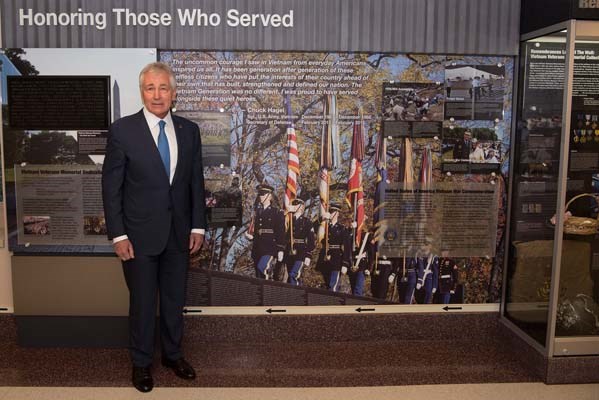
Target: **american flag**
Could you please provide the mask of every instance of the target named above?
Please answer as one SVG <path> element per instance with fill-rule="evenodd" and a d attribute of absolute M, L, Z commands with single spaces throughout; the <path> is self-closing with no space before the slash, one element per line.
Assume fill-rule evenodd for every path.
<path fill-rule="evenodd" d="M 358 121 L 354 121 L 351 153 L 351 162 L 348 183 L 348 191 L 346 196 L 346 200 L 353 213 L 353 220 L 356 224 L 354 235 L 354 246 L 359 247 L 361 243 L 361 232 L 364 227 L 365 216 L 364 205 L 364 194 L 362 180 L 362 161 L 364 157 L 364 145 L 363 120 Z"/>
<path fill-rule="evenodd" d="M 297 183 L 300 172 L 299 156 L 297 144 L 297 139 L 293 121 L 292 122 L 291 103 L 289 96 L 286 101 L 287 112 L 289 120 L 287 129 L 288 147 L 287 179 L 284 203 L 287 210 L 290 208 L 292 201 L 297 197 Z"/>

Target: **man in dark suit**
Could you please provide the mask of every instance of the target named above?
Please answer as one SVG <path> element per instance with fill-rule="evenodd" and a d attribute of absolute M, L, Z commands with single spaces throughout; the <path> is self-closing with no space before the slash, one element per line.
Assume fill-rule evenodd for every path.
<path fill-rule="evenodd" d="M 453 150 L 453 159 L 460 160 L 469 160 L 470 153 L 472 144 L 472 133 L 468 130 L 466 130 L 463 135 L 463 139 L 456 140 Z"/>
<path fill-rule="evenodd" d="M 181 349 L 184 297 L 189 255 L 195 253 L 202 245 L 206 226 L 205 217 L 204 182 L 199 129 L 197 125 L 185 119 L 170 114 L 170 108 L 176 96 L 176 83 L 171 69 L 164 63 L 152 63 L 145 67 L 138 76 L 144 108 L 136 114 L 119 119 L 111 125 L 102 175 L 103 197 L 108 236 L 113 242 L 116 255 L 121 259 L 126 282 L 130 292 L 129 326 L 130 334 L 130 353 L 133 365 L 132 383 L 139 391 L 148 392 L 154 387 L 150 369 L 154 351 L 154 333 L 158 291 L 160 302 L 160 334 L 163 365 L 170 368 L 182 379 L 195 379 L 195 370 L 184 360 Z"/>

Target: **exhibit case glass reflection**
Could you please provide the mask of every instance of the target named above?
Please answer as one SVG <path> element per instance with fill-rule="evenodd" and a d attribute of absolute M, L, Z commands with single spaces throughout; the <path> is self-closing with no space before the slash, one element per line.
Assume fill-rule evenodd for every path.
<path fill-rule="evenodd" d="M 513 165 L 504 291 L 502 303 L 502 321 L 547 357 L 599 354 L 599 22 L 570 20 L 523 36 L 520 45 L 520 57 L 512 155 Z"/>

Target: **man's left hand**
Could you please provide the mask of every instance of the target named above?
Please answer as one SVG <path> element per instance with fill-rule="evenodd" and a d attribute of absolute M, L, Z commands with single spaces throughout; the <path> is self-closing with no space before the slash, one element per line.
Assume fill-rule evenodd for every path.
<path fill-rule="evenodd" d="M 194 254 L 195 253 L 199 250 L 202 245 L 204 240 L 204 236 L 203 234 L 195 233 L 191 233 L 190 236 L 189 246 L 190 254 Z"/>

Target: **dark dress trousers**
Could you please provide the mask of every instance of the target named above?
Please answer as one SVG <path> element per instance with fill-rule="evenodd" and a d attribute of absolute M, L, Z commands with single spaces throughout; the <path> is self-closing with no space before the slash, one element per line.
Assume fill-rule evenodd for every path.
<path fill-rule="evenodd" d="M 189 256 L 189 240 L 191 228 L 206 228 L 203 169 L 201 155 L 201 141 L 198 126 L 191 121 L 172 115 L 178 150 L 178 158 L 172 184 L 168 176 L 142 110 L 136 114 L 122 118 L 111 125 L 102 175 L 103 202 L 109 240 L 126 234 L 132 244 L 135 257 L 122 263 L 125 279 L 130 292 L 129 328 L 130 332 L 130 350 L 133 364 L 142 367 L 150 365 L 153 357 L 154 331 L 158 291 L 160 299 L 160 327 L 162 351 L 163 356 L 175 360 L 182 357 L 181 344 L 183 329 L 182 313 Z"/>

